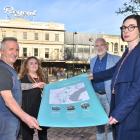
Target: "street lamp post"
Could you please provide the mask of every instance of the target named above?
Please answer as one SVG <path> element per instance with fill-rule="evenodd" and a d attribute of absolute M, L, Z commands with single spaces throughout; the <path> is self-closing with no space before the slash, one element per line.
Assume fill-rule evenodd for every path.
<path fill-rule="evenodd" d="M 91 37 L 89 39 L 90 44 L 89 47 L 89 61 L 91 57 L 91 47 L 93 44 L 94 39 Z"/>
<path fill-rule="evenodd" d="M 73 32 L 73 68 L 72 66 L 73 73 L 73 77 L 74 75 L 75 70 L 74 72 L 75 69 L 74 63 L 75 57 L 75 36 L 77 33 L 78 32 Z"/>

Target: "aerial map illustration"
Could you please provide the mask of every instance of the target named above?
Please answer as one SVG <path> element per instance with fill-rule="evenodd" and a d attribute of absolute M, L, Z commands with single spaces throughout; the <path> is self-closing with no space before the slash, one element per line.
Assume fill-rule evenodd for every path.
<path fill-rule="evenodd" d="M 67 104 L 76 103 L 76 102 L 89 100 L 89 96 L 87 91 L 86 90 L 84 83 L 85 82 L 80 82 L 73 85 L 67 86 L 66 86 L 62 88 L 52 89 L 50 90 L 49 103 L 50 104 Z"/>

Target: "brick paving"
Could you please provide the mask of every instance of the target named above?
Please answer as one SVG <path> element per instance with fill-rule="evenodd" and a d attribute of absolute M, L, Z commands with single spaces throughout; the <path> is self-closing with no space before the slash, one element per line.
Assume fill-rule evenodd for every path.
<path fill-rule="evenodd" d="M 87 128 L 52 128 L 48 129 L 48 140 L 96 140 L 95 135 L 95 131 L 96 131 L 95 127 L 89 127 Z M 35 133 L 34 140 L 38 140 L 37 135 L 37 133 L 36 135 Z"/>

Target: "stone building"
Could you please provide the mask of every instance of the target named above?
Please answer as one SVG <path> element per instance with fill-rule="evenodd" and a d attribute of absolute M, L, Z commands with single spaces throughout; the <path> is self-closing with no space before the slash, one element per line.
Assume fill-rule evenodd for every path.
<path fill-rule="evenodd" d="M 24 58 L 28 56 L 35 56 L 41 59 L 46 60 L 63 60 L 64 44 L 64 34 L 65 30 L 64 28 L 64 24 L 49 22 L 38 22 L 28 21 L 24 19 L 13 19 L 9 20 L 0 20 L 0 40 L 2 40 L 2 38 L 6 36 L 15 37 L 17 38 L 21 49 L 20 50 L 20 58 Z"/>

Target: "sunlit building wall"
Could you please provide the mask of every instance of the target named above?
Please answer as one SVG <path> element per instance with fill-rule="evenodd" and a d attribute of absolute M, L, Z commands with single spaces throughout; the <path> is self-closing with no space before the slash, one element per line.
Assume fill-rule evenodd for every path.
<path fill-rule="evenodd" d="M 94 43 L 97 37 L 102 37 L 107 40 L 108 47 L 108 51 L 112 54 L 119 55 L 120 57 L 127 47 L 127 43 L 122 41 L 119 35 L 94 34 L 93 33 L 71 32 L 65 32 L 65 29 L 64 24 L 57 23 L 51 22 L 40 22 L 30 21 L 23 19 L 10 19 L 8 20 L 0 20 L 0 39 L 1 41 L 3 37 L 10 37 L 12 36 L 17 38 L 20 46 L 20 59 L 25 58 L 29 56 L 35 56 L 43 60 L 52 61 L 70 60 L 75 61 L 80 60 L 84 61 L 89 62 L 90 58 L 96 55 L 96 54 L 94 47 Z"/>
<path fill-rule="evenodd" d="M 103 38 L 106 40 L 108 47 L 108 51 L 109 53 L 121 56 L 127 47 L 127 43 L 122 41 L 121 37 L 119 35 L 115 35 L 97 34 L 88 33 L 72 32 L 65 32 L 65 55 L 64 55 L 66 59 L 76 60 L 80 60 L 89 61 L 92 56 L 93 58 L 96 54 L 95 47 L 94 49 L 95 43 L 96 38 L 102 37 Z M 70 54 L 71 51 L 71 56 Z"/>
<path fill-rule="evenodd" d="M 20 48 L 20 58 L 22 58 L 30 56 L 35 56 L 41 59 L 48 60 L 63 60 L 64 54 L 64 31 L 65 33 L 64 25 L 59 23 L 47 22 L 39 22 L 29 21 L 22 19 L 13 19 L 9 20 L 0 20 L 0 39 L 1 41 L 3 37 L 16 37 L 18 40 Z"/>

